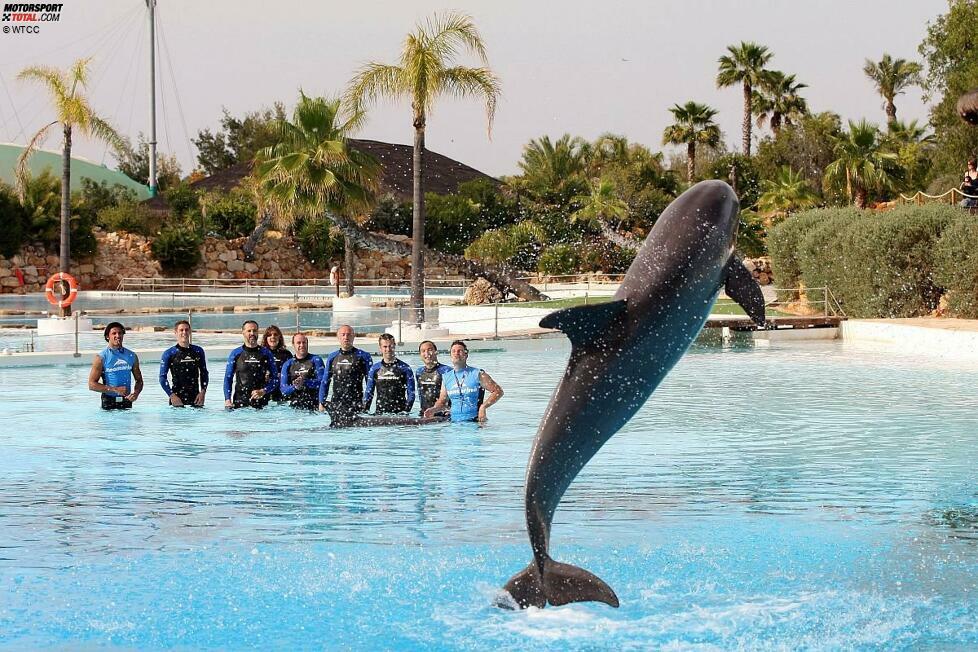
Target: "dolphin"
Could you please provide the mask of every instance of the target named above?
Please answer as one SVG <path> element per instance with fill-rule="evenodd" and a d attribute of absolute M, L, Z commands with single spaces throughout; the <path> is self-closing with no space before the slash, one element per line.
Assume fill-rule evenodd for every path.
<path fill-rule="evenodd" d="M 734 252 L 739 215 L 739 201 L 728 184 L 717 180 L 699 182 L 671 203 L 653 226 L 611 302 L 565 309 L 546 315 L 539 326 L 561 330 L 573 343 L 569 362 L 542 419 L 530 453 L 525 479 L 525 516 L 534 560 L 506 583 L 504 589 L 513 600 L 500 596 L 498 606 L 541 607 L 596 600 L 617 608 L 620 604 L 614 591 L 597 576 L 581 568 L 556 561 L 549 556 L 550 531 L 554 513 L 568 486 L 604 443 L 633 416 L 691 344 L 703 326 L 722 286 L 756 324 L 765 324 L 764 300 L 759 286 Z"/>

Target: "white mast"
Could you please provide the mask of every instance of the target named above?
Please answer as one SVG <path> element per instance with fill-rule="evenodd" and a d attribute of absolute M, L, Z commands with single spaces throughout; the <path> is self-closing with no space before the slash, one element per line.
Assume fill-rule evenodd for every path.
<path fill-rule="evenodd" d="M 149 188 L 151 196 L 157 196 L 157 148 L 155 94 L 155 26 L 154 13 L 156 0 L 146 0 L 149 18 L 150 84 L 150 129 L 149 152 Z"/>

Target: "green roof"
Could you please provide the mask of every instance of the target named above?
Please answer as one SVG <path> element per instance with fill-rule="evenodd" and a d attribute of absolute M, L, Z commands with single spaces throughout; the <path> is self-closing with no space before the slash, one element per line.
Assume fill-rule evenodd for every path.
<path fill-rule="evenodd" d="M 72 157 L 71 165 L 71 187 L 72 191 L 81 189 L 81 178 L 88 178 L 98 183 L 105 181 L 110 185 L 117 184 L 130 188 L 137 193 L 138 201 L 150 198 L 149 188 L 131 179 L 123 173 L 89 161 Z M 0 144 L 0 180 L 14 186 L 16 162 L 24 148 L 18 145 L 8 144 Z M 50 169 L 53 174 L 60 179 L 62 162 L 60 154 L 37 149 L 28 162 L 32 175 L 39 175 L 46 169 Z"/>

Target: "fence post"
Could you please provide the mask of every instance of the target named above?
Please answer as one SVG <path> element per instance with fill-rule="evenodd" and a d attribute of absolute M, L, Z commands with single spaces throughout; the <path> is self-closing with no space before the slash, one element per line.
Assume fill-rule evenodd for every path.
<path fill-rule="evenodd" d="M 35 349 L 34 336 L 34 329 L 30 329 L 30 338 L 29 351 L 34 353 Z"/>
<path fill-rule="evenodd" d="M 398 304 L 397 308 L 398 320 L 397 318 L 398 328 L 398 346 L 403 345 L 402 336 L 402 325 L 403 321 L 402 316 L 402 305 Z"/>
<path fill-rule="evenodd" d="M 494 305 L 494 335 L 493 339 L 498 341 L 499 337 L 499 304 L 497 301 Z"/>
<path fill-rule="evenodd" d="M 587 305 L 588 305 L 589 301 L 589 294 L 587 290 L 586 290 L 584 298 L 584 304 Z"/>
<path fill-rule="evenodd" d="M 828 289 L 826 285 L 823 291 L 824 293 L 824 314 L 827 318 L 829 315 L 828 290 Z"/>
<path fill-rule="evenodd" d="M 300 308 L 297 303 L 296 308 L 296 333 L 300 332 L 300 320 L 301 308 Z"/>
<path fill-rule="evenodd" d="M 79 311 L 75 311 L 74 314 L 75 348 L 74 355 L 76 358 L 81 356 L 79 348 Z"/>

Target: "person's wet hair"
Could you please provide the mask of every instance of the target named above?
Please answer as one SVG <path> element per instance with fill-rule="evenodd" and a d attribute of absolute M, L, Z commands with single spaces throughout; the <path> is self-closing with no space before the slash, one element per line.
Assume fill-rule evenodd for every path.
<path fill-rule="evenodd" d="M 193 328 L 188 320 L 178 320 L 174 325 L 174 331 L 182 325 L 186 325 L 189 328 Z"/>
<path fill-rule="evenodd" d="M 126 329 L 122 323 L 118 322 L 111 322 L 105 327 L 103 335 L 106 342 L 108 343 L 110 331 L 114 328 L 120 328 L 123 336 L 126 334 Z"/>
<path fill-rule="evenodd" d="M 459 345 L 463 347 L 463 349 L 466 353 L 469 351 L 465 342 L 461 340 L 456 340 L 451 343 L 451 344 L 450 348 L 455 347 L 453 346 Z"/>
<path fill-rule="evenodd" d="M 262 335 L 261 345 L 271 349 L 268 345 L 268 339 L 271 334 L 275 334 L 278 338 L 278 345 L 273 350 L 277 350 L 286 348 L 284 338 L 282 332 L 279 327 L 275 325 L 268 326 Z"/>
<path fill-rule="evenodd" d="M 242 323 L 242 330 L 247 327 L 248 324 L 254 324 L 257 329 L 260 325 L 254 320 L 247 320 Z"/>
<path fill-rule="evenodd" d="M 422 348 L 425 344 L 429 344 L 437 350 L 437 347 L 432 340 L 425 340 L 419 343 L 418 350 L 420 354 Z"/>

